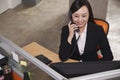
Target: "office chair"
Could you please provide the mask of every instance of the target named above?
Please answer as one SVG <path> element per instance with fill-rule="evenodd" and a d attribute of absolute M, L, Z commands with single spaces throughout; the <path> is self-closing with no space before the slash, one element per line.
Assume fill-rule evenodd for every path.
<path fill-rule="evenodd" d="M 100 19 L 95 18 L 94 20 L 96 24 L 101 26 L 103 28 L 106 35 L 107 36 L 109 29 L 109 23 L 107 21 Z M 103 57 L 99 48 L 99 46 L 97 47 L 98 53 L 97 51 L 98 57 L 98 59 L 101 59 Z"/>

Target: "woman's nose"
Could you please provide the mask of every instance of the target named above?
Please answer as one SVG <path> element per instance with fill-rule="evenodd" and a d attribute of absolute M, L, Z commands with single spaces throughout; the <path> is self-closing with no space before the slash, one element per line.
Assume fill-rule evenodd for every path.
<path fill-rule="evenodd" d="M 80 17 L 79 17 L 77 21 L 81 21 L 80 22 L 84 20 Z"/>

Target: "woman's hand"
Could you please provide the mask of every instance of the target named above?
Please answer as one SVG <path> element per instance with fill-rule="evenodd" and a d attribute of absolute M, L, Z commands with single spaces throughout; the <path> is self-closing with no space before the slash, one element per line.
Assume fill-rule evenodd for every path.
<path fill-rule="evenodd" d="M 69 30 L 68 42 L 71 44 L 72 39 L 74 35 L 75 30 L 77 30 L 79 28 L 75 25 L 77 24 L 71 24 L 71 20 L 68 24 Z"/>

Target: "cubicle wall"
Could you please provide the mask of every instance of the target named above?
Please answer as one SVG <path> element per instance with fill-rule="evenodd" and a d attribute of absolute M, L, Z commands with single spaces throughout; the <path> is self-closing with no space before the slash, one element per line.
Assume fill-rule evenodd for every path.
<path fill-rule="evenodd" d="M 31 74 L 31 76 L 32 80 L 40 80 L 38 79 L 45 80 L 67 80 L 67 78 L 66 78 L 55 71 L 45 64 L 34 57 L 25 51 L 24 50 L 13 43 L 12 42 L 1 35 L 0 36 L 0 47 L 1 47 L 7 51 L 7 54 L 4 55 L 7 56 L 9 59 L 9 64 L 13 69 L 14 73 L 15 71 L 22 79 L 24 76 L 24 72 L 30 72 Z M 27 63 L 27 65 L 24 65 L 19 62 L 23 61 Z"/>
<path fill-rule="evenodd" d="M 12 68 L 15 73 L 22 78 L 24 77 L 24 72 L 29 72 L 31 73 L 30 76 L 32 80 L 41 80 L 39 79 L 44 80 L 102 80 L 109 79 L 107 80 L 117 79 L 115 78 L 119 79 L 120 77 L 120 69 L 111 70 L 98 73 L 87 75 L 81 76 L 70 78 L 68 79 L 57 72 L 55 71 L 47 65 L 37 59 L 25 51 L 21 48 L 16 45 L 12 42 L 4 37 L 5 36 L 0 35 L 0 47 L 7 51 L 7 53 L 3 56 L 7 56 L 9 58 L 9 62 L 8 63 Z M 25 63 L 21 63 L 21 61 L 23 62 Z"/>
<path fill-rule="evenodd" d="M 21 0 L 0 0 L 0 14 L 9 9 L 13 9 L 14 8 L 20 4 L 21 4 Z"/>

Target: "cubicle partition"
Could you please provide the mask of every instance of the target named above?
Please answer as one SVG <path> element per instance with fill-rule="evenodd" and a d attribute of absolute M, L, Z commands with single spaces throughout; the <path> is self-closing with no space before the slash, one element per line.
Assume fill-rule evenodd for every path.
<path fill-rule="evenodd" d="M 24 77 L 24 72 L 30 72 L 30 76 L 32 80 L 67 80 L 67 78 L 66 78 L 55 71 L 47 65 L 42 62 L 31 55 L 15 44 L 6 38 L 4 36 L 0 35 L 0 47 L 6 50 L 7 52 L 8 53 L 3 56 L 7 56 L 9 59 L 9 60 L 8 64 L 12 67 L 13 71 L 17 73 L 23 80 Z"/>
<path fill-rule="evenodd" d="M 13 72 L 18 73 L 16 74 L 22 78 L 20 79 L 23 79 L 25 75 L 26 72 L 30 73 L 29 76 L 30 80 L 110 80 L 120 78 L 120 69 L 111 70 L 97 73 L 81 76 L 70 78 L 69 79 L 60 74 L 41 61 L 36 58 L 21 48 L 6 38 L 4 36 L 0 35 L 0 47 L 4 49 L 7 53 L 2 55 L 9 57 L 8 58 L 8 63 L 12 68 Z"/>

